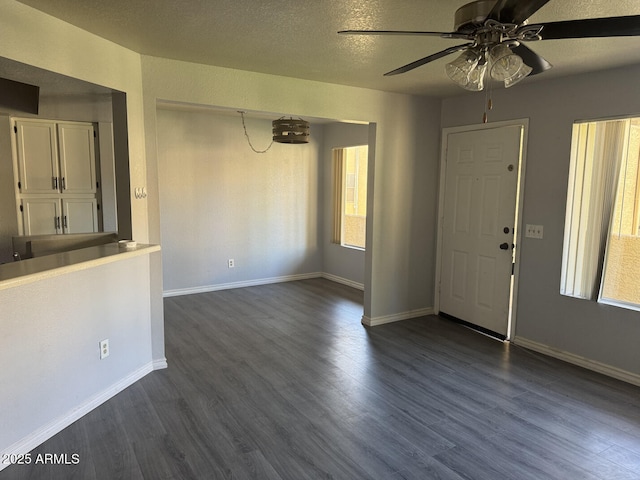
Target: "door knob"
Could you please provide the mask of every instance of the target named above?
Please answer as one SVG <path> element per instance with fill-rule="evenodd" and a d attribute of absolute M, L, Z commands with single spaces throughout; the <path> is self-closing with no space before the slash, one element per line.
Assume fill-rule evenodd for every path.
<path fill-rule="evenodd" d="M 505 242 L 499 245 L 500 250 L 501 249 L 504 250 L 508 250 L 509 246 L 510 245 L 506 242 Z"/>

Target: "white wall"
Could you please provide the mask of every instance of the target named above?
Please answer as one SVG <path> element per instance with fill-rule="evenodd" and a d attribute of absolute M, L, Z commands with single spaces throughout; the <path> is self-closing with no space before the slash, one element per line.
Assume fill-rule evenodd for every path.
<path fill-rule="evenodd" d="M 526 180 L 524 195 L 523 223 L 544 225 L 543 240 L 524 238 L 522 242 L 516 333 L 516 341 L 528 341 L 577 360 L 585 359 L 596 367 L 607 366 L 637 375 L 636 381 L 640 380 L 640 349 L 637 342 L 640 337 L 640 320 L 637 312 L 563 296 L 559 293 L 567 184 L 569 167 L 572 123 L 578 120 L 603 118 L 640 113 L 640 97 L 638 89 L 640 66 L 526 85 L 521 84 L 508 90 L 493 89 L 493 110 L 490 114 L 490 121 L 496 121 L 529 117 L 529 125 Z M 480 123 L 484 100 L 483 94 L 450 98 L 443 101 L 442 126 L 447 127 Z"/>
<path fill-rule="evenodd" d="M 369 190 L 370 198 L 368 209 L 372 217 L 368 224 L 369 248 L 366 254 L 365 295 L 365 316 L 374 319 L 398 318 L 413 315 L 433 305 L 434 229 L 436 202 L 440 102 L 436 100 L 275 76 L 142 56 L 147 161 L 146 165 L 149 187 L 149 233 L 152 241 L 160 240 L 161 226 L 159 195 L 155 188 L 158 184 L 158 153 L 157 100 L 223 107 L 235 110 L 281 112 L 294 116 L 375 123 L 375 143 L 376 161 L 371 175 L 376 178 Z"/>
<path fill-rule="evenodd" d="M 164 107 L 157 110 L 159 192 L 163 255 L 164 289 L 168 295 L 225 288 L 278 278 L 321 272 L 319 167 L 323 127 L 312 125 L 309 144 L 294 145 L 274 143 L 267 152 L 259 154 L 252 151 L 245 136 L 240 115 L 235 112 L 224 114 L 208 109 L 192 109 Z M 258 151 L 267 148 L 271 141 L 271 120 L 246 117 L 246 127 L 252 143 Z M 228 259 L 235 259 L 235 268 L 227 268 Z"/>

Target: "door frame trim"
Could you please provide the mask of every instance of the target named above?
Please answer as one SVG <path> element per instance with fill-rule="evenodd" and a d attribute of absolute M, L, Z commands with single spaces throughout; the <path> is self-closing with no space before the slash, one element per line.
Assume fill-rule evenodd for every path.
<path fill-rule="evenodd" d="M 446 170 L 446 162 L 448 142 L 448 136 L 451 134 L 513 126 L 519 126 L 523 128 L 521 150 L 521 156 L 519 168 L 519 180 L 516 192 L 516 230 L 514 238 L 515 246 L 515 265 L 511 290 L 510 317 L 507 334 L 507 340 L 514 338 L 516 322 L 520 259 L 521 248 L 520 247 L 523 236 L 522 219 L 526 164 L 528 134 L 529 128 L 529 118 L 525 118 L 482 124 L 477 124 L 454 127 L 446 127 L 442 129 L 440 155 L 438 194 L 437 232 L 436 251 L 434 307 L 435 314 L 440 313 L 440 298 L 442 239 L 444 219 L 444 197 Z"/>

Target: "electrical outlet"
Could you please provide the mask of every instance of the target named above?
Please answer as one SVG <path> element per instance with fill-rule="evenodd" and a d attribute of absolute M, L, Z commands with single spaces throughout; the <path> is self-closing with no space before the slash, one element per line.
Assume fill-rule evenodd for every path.
<path fill-rule="evenodd" d="M 109 356 L 110 351 L 109 350 L 109 341 L 110 340 L 107 339 L 100 341 L 99 346 L 100 344 L 100 360 L 104 359 Z"/>
<path fill-rule="evenodd" d="M 235 264 L 234 259 L 228 259 L 228 268 L 234 268 L 235 266 Z"/>
<path fill-rule="evenodd" d="M 525 237 L 530 238 L 542 239 L 543 237 L 543 226 L 541 225 L 535 225 L 527 224 L 526 226 L 525 233 Z"/>

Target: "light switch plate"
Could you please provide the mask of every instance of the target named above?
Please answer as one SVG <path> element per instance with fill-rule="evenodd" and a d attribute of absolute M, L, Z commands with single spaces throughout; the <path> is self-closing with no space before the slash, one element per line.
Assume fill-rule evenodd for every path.
<path fill-rule="evenodd" d="M 538 225 L 526 224 L 525 235 L 525 237 L 530 238 L 542 239 L 543 237 L 543 227 L 542 225 Z"/>

